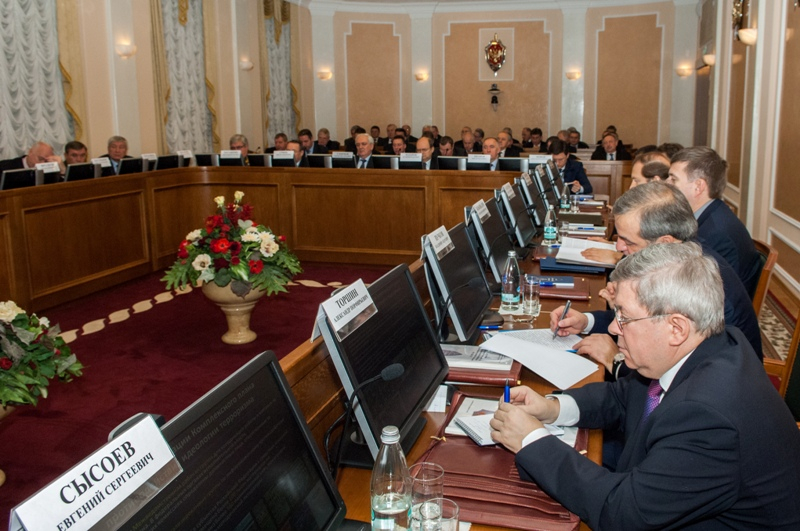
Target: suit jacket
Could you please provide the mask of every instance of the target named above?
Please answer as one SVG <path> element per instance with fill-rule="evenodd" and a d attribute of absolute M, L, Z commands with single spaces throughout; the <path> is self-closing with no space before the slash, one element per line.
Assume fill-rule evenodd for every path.
<path fill-rule="evenodd" d="M 726 260 L 705 243 L 700 242 L 704 253 L 715 260 L 719 266 L 724 291 L 725 317 L 725 325 L 739 328 L 749 342 L 753 350 L 760 360 L 763 360 L 763 350 L 760 330 L 757 317 L 752 306 L 752 302 L 748 295 L 744 286 L 733 269 Z M 614 318 L 613 310 L 591 312 L 595 319 L 595 324 L 591 331 L 593 333 L 608 333 L 608 328 Z"/>
<path fill-rule="evenodd" d="M 430 170 L 437 170 L 439 169 L 438 160 L 438 156 L 435 151 L 431 158 L 430 163 Z M 423 169 L 424 167 L 424 161 L 423 164 Z"/>
<path fill-rule="evenodd" d="M 303 167 L 305 168 L 310 167 L 308 160 L 305 154 L 301 158 L 300 162 L 295 164 L 295 167 Z"/>
<path fill-rule="evenodd" d="M 311 150 L 306 153 L 307 154 L 325 154 L 329 153 L 327 147 L 319 145 L 315 142 L 312 146 Z"/>
<path fill-rule="evenodd" d="M 522 153 L 522 149 L 515 145 L 510 145 L 506 148 L 505 152 L 504 157 L 520 157 Z"/>
<path fill-rule="evenodd" d="M 454 152 L 459 149 L 464 150 L 465 153 L 467 153 L 464 144 L 462 140 L 459 140 L 454 143 Z M 473 146 L 473 151 L 470 153 L 482 153 L 482 143 L 476 142 Z"/>
<path fill-rule="evenodd" d="M 317 146 L 326 148 L 326 152 L 339 150 L 340 146 L 339 141 L 329 140 L 326 146 L 320 146 L 317 140 L 313 143 L 316 149 Z M 320 153 L 322 152 L 318 152 L 315 150 L 315 153 Z"/>
<path fill-rule="evenodd" d="M 620 143 L 618 143 L 615 160 L 622 161 L 633 160 L 630 154 L 624 146 Z M 595 150 L 592 154 L 591 160 L 607 160 L 605 149 L 600 144 Z"/>
<path fill-rule="evenodd" d="M 372 160 L 372 155 L 370 155 L 367 160 L 366 168 L 374 168 L 373 159 Z M 358 169 L 361 160 L 357 155 L 355 158 L 356 168 Z"/>
<path fill-rule="evenodd" d="M 4 171 L 9 170 L 24 169 L 24 160 L 27 155 L 23 155 L 23 156 L 15 158 L 0 161 L 0 174 Z"/>
<path fill-rule="evenodd" d="M 344 143 L 344 150 L 346 151 L 350 151 L 354 153 L 356 153 L 355 140 L 352 138 L 347 138 Z"/>
<path fill-rule="evenodd" d="M 582 186 L 584 194 L 592 194 L 593 190 L 592 186 L 586 175 L 583 165 L 576 159 L 568 158 L 563 173 L 563 181 L 568 184 L 576 180 L 578 180 Z"/>
<path fill-rule="evenodd" d="M 750 298 L 754 296 L 760 274 L 761 265 L 760 257 L 753 244 L 752 238 L 744 225 L 727 206 L 724 202 L 715 198 L 706 208 L 698 219 L 698 238 L 721 255 L 731 266 L 740 278 Z"/>
<path fill-rule="evenodd" d="M 538 146 L 535 146 L 531 145 L 530 147 L 533 152 L 543 153 L 547 153 L 547 146 L 546 142 L 542 141 Z"/>
<path fill-rule="evenodd" d="M 645 422 L 641 422 L 649 381 L 635 374 L 612 383 L 596 383 L 565 392 L 575 399 L 580 409 L 580 427 L 623 429 L 626 441 L 615 473 L 591 462 L 554 437 L 547 436 L 524 447 L 515 458 L 521 477 L 534 480 L 542 489 L 596 529 L 800 529 L 800 430 L 740 331 L 728 327 L 725 332 L 704 340 L 686 360 L 659 404 Z"/>
<path fill-rule="evenodd" d="M 461 156 L 465 157 L 469 155 L 468 154 L 465 148 L 456 146 L 454 144 L 453 155 L 454 156 Z"/>

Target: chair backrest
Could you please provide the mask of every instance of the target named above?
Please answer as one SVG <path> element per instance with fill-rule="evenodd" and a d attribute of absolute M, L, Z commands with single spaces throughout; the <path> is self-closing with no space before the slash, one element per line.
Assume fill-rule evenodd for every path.
<path fill-rule="evenodd" d="M 798 349 L 800 349 L 800 319 L 798 319 L 787 355 L 785 362 L 784 374 L 782 376 L 779 391 L 784 397 L 785 402 L 794 416 L 796 421 L 800 421 L 800 369 L 795 371 L 796 366 L 800 359 L 797 355 Z"/>
<path fill-rule="evenodd" d="M 752 300 L 754 309 L 757 316 L 759 316 L 769 287 L 769 283 L 778 257 L 778 251 L 767 243 L 759 240 L 753 239 L 755 247 L 760 256 L 762 265 L 755 293 Z"/>

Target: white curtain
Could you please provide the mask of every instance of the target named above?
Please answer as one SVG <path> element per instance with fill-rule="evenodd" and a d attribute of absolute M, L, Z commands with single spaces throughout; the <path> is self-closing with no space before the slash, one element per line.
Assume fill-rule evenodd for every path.
<path fill-rule="evenodd" d="M 273 17 L 265 21 L 266 40 L 269 69 L 269 99 L 267 103 L 267 109 L 269 118 L 268 135 L 268 141 L 271 146 L 275 135 L 279 133 L 285 133 L 291 140 L 295 135 L 295 113 L 293 107 L 293 96 L 291 82 L 291 52 L 290 23 L 282 24 L 282 30 L 280 36 L 280 42 L 276 42 L 275 35 L 275 29 L 276 19 Z"/>
<path fill-rule="evenodd" d="M 56 3 L 52 0 L 0 0 L 0 95 L 0 160 L 16 157 L 25 153 L 36 141 L 43 141 L 52 145 L 57 155 L 63 153 L 63 146 L 73 138 L 71 119 L 65 107 L 58 51 Z"/>
<path fill-rule="evenodd" d="M 168 118 L 166 128 L 167 143 L 170 153 L 182 149 L 189 149 L 196 153 L 208 153 L 212 151 L 212 139 L 211 116 L 207 106 L 207 98 L 205 76 L 202 2 L 188 2 L 185 26 L 179 22 L 179 0 L 162 0 L 162 10 L 163 30 L 170 89 L 170 95 L 167 105 Z"/>

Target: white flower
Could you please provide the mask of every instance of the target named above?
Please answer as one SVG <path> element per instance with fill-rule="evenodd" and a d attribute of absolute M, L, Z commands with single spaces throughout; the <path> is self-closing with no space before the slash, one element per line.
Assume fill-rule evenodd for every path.
<path fill-rule="evenodd" d="M 267 258 L 273 256 L 279 250 L 279 246 L 274 240 L 264 239 L 262 238 L 260 249 L 261 253 Z"/>
<path fill-rule="evenodd" d="M 193 243 L 200 239 L 202 233 L 201 229 L 195 229 L 186 235 L 185 240 L 187 240 Z"/>
<path fill-rule="evenodd" d="M 209 266 L 211 262 L 211 257 L 207 254 L 201 254 L 196 257 L 192 263 L 193 268 L 198 271 L 205 271 Z"/>
<path fill-rule="evenodd" d="M 218 196 L 214 198 L 214 200 L 217 206 L 221 208 L 224 206 L 225 200 L 224 196 Z"/>
<path fill-rule="evenodd" d="M 245 232 L 241 237 L 242 242 L 258 242 L 262 239 L 258 233 L 249 232 Z"/>
<path fill-rule="evenodd" d="M 239 203 L 242 199 L 244 195 L 245 194 L 241 191 L 236 191 L 234 195 L 235 201 L 237 203 Z"/>
<path fill-rule="evenodd" d="M 39 323 L 45 328 L 49 328 L 50 326 L 50 322 L 48 318 L 44 317 L 39 317 Z"/>
<path fill-rule="evenodd" d="M 262 242 L 274 242 L 275 240 L 275 235 L 269 232 L 259 232 Z"/>
<path fill-rule="evenodd" d="M 25 313 L 25 311 L 18 306 L 15 302 L 11 301 L 7 301 L 5 302 L 0 302 L 0 321 L 10 323 L 17 315 L 21 313 Z"/>

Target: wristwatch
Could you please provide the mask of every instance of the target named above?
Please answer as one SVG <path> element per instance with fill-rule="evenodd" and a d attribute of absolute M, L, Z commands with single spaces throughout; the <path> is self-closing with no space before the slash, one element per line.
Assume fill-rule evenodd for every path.
<path fill-rule="evenodd" d="M 612 368 L 611 372 L 615 380 L 618 378 L 620 368 L 623 364 L 625 359 L 625 355 L 619 351 L 614 357 L 612 363 Z"/>

